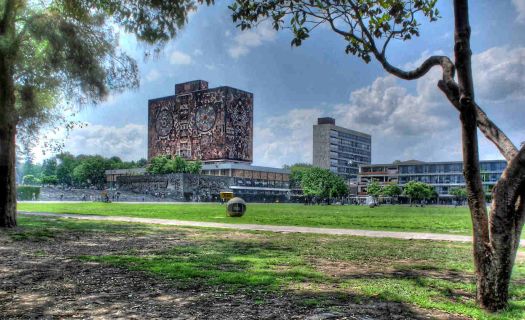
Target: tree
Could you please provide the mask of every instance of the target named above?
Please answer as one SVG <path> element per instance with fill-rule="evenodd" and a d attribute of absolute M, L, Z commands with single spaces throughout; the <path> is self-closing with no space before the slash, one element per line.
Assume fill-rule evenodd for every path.
<path fill-rule="evenodd" d="M 393 198 L 397 198 L 398 196 L 402 194 L 402 190 L 397 184 L 393 183 L 388 183 L 390 184 L 384 185 L 382 191 L 382 195 Z"/>
<path fill-rule="evenodd" d="M 343 196 L 348 194 L 348 189 L 342 178 L 329 171 L 329 170 L 316 167 L 312 167 L 302 172 L 301 186 L 306 196 L 314 196 L 322 198 L 329 198 Z"/>
<path fill-rule="evenodd" d="M 410 181 L 404 185 L 403 194 L 410 199 L 410 203 L 412 204 L 412 200 L 418 200 L 418 201 L 432 198 L 434 195 L 434 189 L 432 186 L 422 182 L 416 181 Z"/>
<path fill-rule="evenodd" d="M 458 201 L 465 199 L 467 196 L 467 192 L 465 188 L 452 188 L 449 190 L 449 194 L 455 196 Z"/>
<path fill-rule="evenodd" d="M 188 162 L 187 167 L 187 172 L 190 173 L 194 174 L 198 174 L 201 172 L 202 166 L 202 162 L 198 160 L 196 161 L 194 161 Z"/>
<path fill-rule="evenodd" d="M 291 188 L 300 188 L 301 186 L 302 177 L 304 173 L 305 172 L 309 170 L 314 167 L 310 164 L 302 163 L 297 163 L 290 166 L 286 165 L 283 169 L 288 169 L 291 171 L 290 178 L 290 184 Z"/>
<path fill-rule="evenodd" d="M 110 0 L 78 0 L 74 1 L 60 0 L 41 1 L 3 0 L 0 4 L 0 191 L 0 227 L 16 227 L 15 144 L 17 133 L 35 136 L 35 132 L 44 125 L 63 120 L 62 112 L 73 104 L 86 103 L 95 104 L 107 97 L 109 92 L 117 92 L 140 85 L 136 62 L 119 49 L 114 27 L 119 26 L 126 32 L 134 34 L 139 41 L 150 44 L 164 42 L 175 36 L 177 31 L 187 20 L 188 12 L 195 8 L 193 0 L 164 1 L 148 0 L 122 1 Z"/>
<path fill-rule="evenodd" d="M 22 180 L 24 185 L 36 185 L 40 183 L 40 180 L 33 175 L 25 175 Z"/>
<path fill-rule="evenodd" d="M 100 156 L 89 156 L 79 161 L 79 164 L 74 168 L 73 173 L 73 181 L 82 186 L 88 186 L 92 185 L 100 188 L 104 186 L 105 182 L 106 182 L 105 171 L 110 168 L 110 162 Z"/>
<path fill-rule="evenodd" d="M 56 156 L 57 160 L 58 159 L 57 163 L 56 176 L 57 174 L 58 183 L 65 185 L 71 186 L 73 183 L 73 173 L 75 168 L 78 164 L 78 162 L 72 154 L 68 153 L 62 153 Z"/>
<path fill-rule="evenodd" d="M 374 180 L 367 185 L 367 194 L 371 196 L 373 199 L 375 205 L 377 202 L 377 198 L 381 195 L 382 191 L 382 188 L 378 182 Z"/>
<path fill-rule="evenodd" d="M 298 46 L 310 36 L 310 32 L 320 25 L 326 25 L 346 41 L 345 51 L 356 56 L 368 64 L 374 57 L 388 73 L 405 80 L 414 80 L 422 77 L 435 67 L 441 67 L 442 79 L 436 84 L 459 114 L 462 137 L 464 174 L 473 226 L 473 241 L 474 261 L 477 278 L 477 301 L 480 306 L 490 311 L 499 311 L 507 306 L 510 277 L 525 220 L 525 145 L 518 148 L 488 117 L 476 101 L 472 72 L 468 0 L 453 0 L 454 24 L 454 60 L 446 56 L 431 56 L 415 69 L 407 71 L 393 65 L 388 59 L 387 50 L 390 43 L 397 40 L 406 41 L 419 35 L 419 27 L 423 18 L 431 22 L 439 18 L 435 0 L 343 0 L 339 1 L 321 0 L 312 1 L 302 0 L 268 0 L 264 1 L 248 0 L 237 0 L 231 7 L 233 20 L 242 29 L 250 28 L 264 19 L 271 19 L 275 29 L 287 29 L 293 32 L 292 46 Z M 487 212 L 480 172 L 477 130 L 478 128 L 498 149 L 509 163 L 492 191 L 491 211 Z"/>

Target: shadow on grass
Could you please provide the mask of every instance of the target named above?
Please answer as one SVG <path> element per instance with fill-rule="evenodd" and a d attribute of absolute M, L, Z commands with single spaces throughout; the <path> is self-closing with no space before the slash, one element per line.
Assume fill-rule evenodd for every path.
<path fill-rule="evenodd" d="M 509 309 L 501 314 L 492 316 L 486 314 L 475 305 L 475 281 L 473 276 L 453 270 L 416 266 L 413 270 L 410 265 L 387 271 L 378 270 L 372 273 L 347 274 L 340 277 L 335 277 L 325 273 L 311 264 L 291 247 L 276 245 L 270 241 L 254 242 L 246 242 L 220 239 L 220 240 L 196 242 L 192 245 L 176 247 L 169 250 L 143 256 L 131 255 L 84 256 L 79 258 L 85 261 L 103 262 L 133 270 L 146 271 L 157 276 L 174 280 L 174 285 L 182 289 L 207 290 L 213 286 L 229 292 L 242 292 L 257 296 L 266 292 L 286 292 L 292 296 L 311 296 L 301 300 L 307 305 L 321 305 L 328 301 L 340 301 L 342 296 L 344 301 L 358 301 L 364 299 L 378 299 L 382 301 L 414 305 L 427 309 L 435 309 L 480 319 L 523 319 L 525 312 L 525 289 L 514 285 L 511 291 L 512 300 Z"/>

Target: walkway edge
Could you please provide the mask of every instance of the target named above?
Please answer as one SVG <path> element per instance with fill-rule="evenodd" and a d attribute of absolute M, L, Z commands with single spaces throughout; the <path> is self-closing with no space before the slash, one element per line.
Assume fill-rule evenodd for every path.
<path fill-rule="evenodd" d="M 366 230 L 343 229 L 289 226 L 262 225 L 252 224 L 233 224 L 209 222 L 179 220 L 148 218 L 143 218 L 119 216 L 105 216 L 93 215 L 71 214 L 64 214 L 44 212 L 31 212 L 19 211 L 18 214 L 33 216 L 39 216 L 88 220 L 124 222 L 178 226 L 201 227 L 242 230 L 261 231 L 288 233 L 302 233 L 332 235 L 342 235 L 359 236 L 377 238 L 392 238 L 410 240 L 426 240 L 441 241 L 464 242 L 472 242 L 472 237 L 468 236 L 444 234 L 427 233 L 382 231 Z M 521 239 L 520 244 L 521 247 L 525 247 L 525 240 Z"/>

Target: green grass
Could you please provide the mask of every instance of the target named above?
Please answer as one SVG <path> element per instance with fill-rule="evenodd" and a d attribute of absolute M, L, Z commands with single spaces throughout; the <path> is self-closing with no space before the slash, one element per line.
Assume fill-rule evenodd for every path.
<path fill-rule="evenodd" d="M 230 223 L 243 223 L 273 225 L 303 226 L 379 230 L 428 232 L 437 233 L 462 234 L 467 235 L 471 234 L 471 225 L 470 216 L 467 208 L 435 207 L 382 206 L 377 208 L 371 208 L 364 206 L 306 206 L 298 204 L 248 204 L 247 214 L 240 218 L 233 218 L 227 217 L 224 206 L 217 204 L 157 204 L 87 203 L 20 203 L 17 208 L 22 211 L 32 211 L 85 214 L 115 216 L 124 216 L 150 218 L 173 219 Z"/>
<path fill-rule="evenodd" d="M 283 234 L 191 228 L 180 228 L 104 222 L 92 222 L 30 217 L 20 217 L 21 233 L 37 230 L 59 235 L 71 232 L 127 233 L 131 236 L 138 234 L 159 233 L 176 234 L 182 237 L 183 242 L 162 250 L 140 254 L 132 251 L 107 255 L 83 256 L 78 259 L 110 264 L 118 267 L 144 271 L 161 278 L 169 279 L 174 286 L 204 290 L 244 291 L 259 303 L 264 303 L 265 293 L 286 294 L 297 297 L 297 303 L 311 307 L 343 304 L 350 299 L 355 302 L 366 302 L 369 298 L 399 302 L 471 317 L 475 319 L 525 319 L 525 260 L 521 259 L 514 268 L 510 307 L 498 315 L 489 315 L 476 307 L 474 299 L 475 289 L 470 244 L 459 243 L 369 238 L 342 236 L 324 236 L 305 234 Z"/>

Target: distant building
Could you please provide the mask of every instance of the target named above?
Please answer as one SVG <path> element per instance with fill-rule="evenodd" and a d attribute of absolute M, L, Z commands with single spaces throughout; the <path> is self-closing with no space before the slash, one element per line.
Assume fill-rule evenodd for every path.
<path fill-rule="evenodd" d="M 367 185 L 372 181 L 376 181 L 382 185 L 390 183 L 395 183 L 402 187 L 410 181 L 420 181 L 432 185 L 438 194 L 439 198 L 443 200 L 454 198 L 449 192 L 452 188 L 465 187 L 465 183 L 463 173 L 463 164 L 461 161 L 441 162 L 426 162 L 414 160 L 409 161 L 399 161 L 389 164 L 377 164 L 361 165 L 358 180 L 358 195 L 363 196 L 367 195 L 366 190 Z M 498 180 L 506 166 L 506 161 L 502 160 L 489 160 L 487 161 L 480 161 L 480 166 L 483 185 L 486 193 L 490 192 L 495 184 Z"/>
<path fill-rule="evenodd" d="M 253 155 L 253 94 L 245 91 L 225 86 L 209 89 L 207 81 L 197 80 L 175 85 L 175 95 L 149 100 L 148 109 L 148 159 L 161 155 L 177 155 L 189 160 L 214 161 L 238 161 L 251 163 Z"/>
<path fill-rule="evenodd" d="M 371 135 L 341 127 L 335 125 L 335 119 L 326 117 L 328 118 L 318 118 L 318 124 L 313 126 L 313 165 L 319 167 L 328 169 L 344 178 L 348 181 L 356 180 L 359 170 L 359 165 L 371 164 Z"/>

